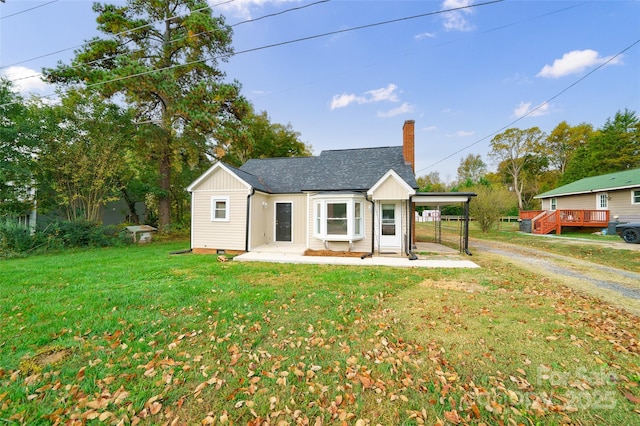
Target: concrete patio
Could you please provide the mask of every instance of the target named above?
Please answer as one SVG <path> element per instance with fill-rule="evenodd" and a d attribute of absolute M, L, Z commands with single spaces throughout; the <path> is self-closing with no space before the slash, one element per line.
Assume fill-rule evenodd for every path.
<path fill-rule="evenodd" d="M 261 262 L 307 264 L 349 265 L 356 266 L 382 266 L 412 268 L 479 268 L 476 263 L 466 259 L 455 250 L 439 244 L 429 243 L 418 243 L 415 252 L 419 258 L 415 260 L 411 260 L 406 256 L 399 254 L 390 254 L 376 255 L 362 259 L 358 257 L 324 256 L 304 256 L 305 247 L 301 246 L 281 244 L 272 244 L 260 246 L 249 252 L 234 257 L 234 261 L 245 262 Z M 427 253 L 422 256 L 418 253 Z"/>

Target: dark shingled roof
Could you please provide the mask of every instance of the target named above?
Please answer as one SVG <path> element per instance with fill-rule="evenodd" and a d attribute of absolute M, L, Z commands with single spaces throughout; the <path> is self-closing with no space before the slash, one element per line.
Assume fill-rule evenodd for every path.
<path fill-rule="evenodd" d="M 418 188 L 412 168 L 404 159 L 402 146 L 389 147 L 351 149 L 323 151 L 319 156 L 311 157 L 278 158 L 268 159 L 251 159 L 238 169 L 230 167 L 241 178 L 258 190 L 270 193 L 291 193 L 305 191 L 361 191 L 369 189 L 392 168 L 406 183 L 414 189 Z"/>

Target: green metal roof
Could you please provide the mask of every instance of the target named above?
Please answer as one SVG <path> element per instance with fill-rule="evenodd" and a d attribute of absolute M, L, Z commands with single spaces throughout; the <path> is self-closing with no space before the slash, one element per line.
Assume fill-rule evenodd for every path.
<path fill-rule="evenodd" d="M 584 178 L 566 185 L 559 187 L 536 196 L 533 198 L 546 198 L 558 196 L 570 195 L 611 190 L 636 187 L 640 187 L 640 168 L 636 169 L 630 170 L 603 175 Z"/>

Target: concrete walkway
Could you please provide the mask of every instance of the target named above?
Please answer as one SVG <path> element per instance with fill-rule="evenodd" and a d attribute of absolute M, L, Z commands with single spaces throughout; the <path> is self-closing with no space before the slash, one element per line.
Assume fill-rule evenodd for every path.
<path fill-rule="evenodd" d="M 234 261 L 245 262 L 260 262 L 306 264 L 350 265 L 359 266 L 382 266 L 412 268 L 478 268 L 479 266 L 470 260 L 448 259 L 425 259 L 409 260 L 408 257 L 392 256 L 377 256 L 362 258 L 356 257 L 304 256 L 304 248 L 294 246 L 263 246 L 246 253 L 234 257 Z"/>

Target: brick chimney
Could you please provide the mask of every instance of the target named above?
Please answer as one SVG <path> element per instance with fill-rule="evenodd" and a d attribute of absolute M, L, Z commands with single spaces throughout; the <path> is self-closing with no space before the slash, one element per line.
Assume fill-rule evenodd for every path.
<path fill-rule="evenodd" d="M 407 163 L 411 165 L 412 169 L 415 173 L 415 120 L 405 120 L 403 127 L 403 152 L 404 158 Z"/>

